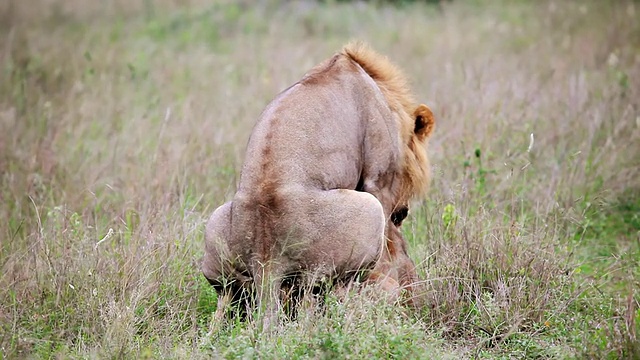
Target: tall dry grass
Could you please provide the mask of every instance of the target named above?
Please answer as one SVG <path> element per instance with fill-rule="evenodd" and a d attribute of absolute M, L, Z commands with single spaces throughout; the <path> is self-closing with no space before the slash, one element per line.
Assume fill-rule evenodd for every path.
<path fill-rule="evenodd" d="M 452 2 L 434 6 L 417 3 L 398 7 L 362 3 L 153 1 L 101 2 L 11 0 L 0 5 L 0 217 L 0 352 L 7 357 L 330 357 L 573 357 L 638 357 L 639 306 L 640 118 L 640 10 L 635 2 Z M 216 297 L 199 273 L 203 222 L 214 208 L 232 195 L 252 123 L 271 99 L 351 38 L 365 39 L 407 71 L 418 96 L 435 110 L 438 123 L 430 149 L 435 174 L 429 198 L 415 204 L 404 229 L 426 284 L 431 306 L 416 312 L 390 307 L 362 293 L 342 302 L 329 297 L 325 311 L 304 313 L 297 322 L 283 324 L 277 333 L 264 337 L 251 323 L 233 323 L 221 328 L 210 321 Z"/>

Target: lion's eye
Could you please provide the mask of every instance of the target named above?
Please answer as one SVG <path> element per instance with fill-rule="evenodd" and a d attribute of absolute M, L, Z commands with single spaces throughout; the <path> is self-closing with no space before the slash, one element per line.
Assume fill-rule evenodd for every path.
<path fill-rule="evenodd" d="M 403 220 L 408 216 L 409 208 L 406 206 L 402 206 L 394 211 L 391 215 L 391 220 L 396 227 L 399 227 L 402 223 Z"/>

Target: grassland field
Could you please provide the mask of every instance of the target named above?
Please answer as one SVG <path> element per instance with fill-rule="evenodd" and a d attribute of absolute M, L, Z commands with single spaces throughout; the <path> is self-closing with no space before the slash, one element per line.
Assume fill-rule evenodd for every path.
<path fill-rule="evenodd" d="M 585 0 L 400 2 L 139 0 L 5 0 L 0 3 L 0 358 L 151 358 L 368 359 L 553 358 L 640 359 L 640 2 L 628 0 L 610 1 Z M 351 39 L 364 39 L 404 69 L 419 100 L 432 106 L 438 125 L 429 146 L 434 178 L 427 198 L 415 200 L 403 231 L 428 290 L 429 306 L 415 310 L 387 304 L 365 289 L 342 300 L 328 294 L 324 308 L 302 312 L 297 320 L 281 323 L 273 333 L 264 334 L 251 322 L 233 321 L 221 325 L 212 320 L 217 295 L 200 274 L 204 223 L 213 210 L 233 195 L 250 130 L 263 107 L 276 95 Z"/>

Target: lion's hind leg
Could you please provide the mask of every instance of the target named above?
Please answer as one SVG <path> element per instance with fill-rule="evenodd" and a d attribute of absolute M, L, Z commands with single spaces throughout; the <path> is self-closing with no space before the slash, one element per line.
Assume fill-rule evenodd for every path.
<path fill-rule="evenodd" d="M 361 270 L 369 268 L 377 261 L 384 244 L 385 217 L 381 203 L 371 194 L 352 190 L 336 189 L 308 194 L 303 203 L 303 218 L 299 222 L 303 227 L 303 233 L 309 237 L 309 250 L 304 255 L 304 261 L 308 263 L 308 269 L 325 269 L 326 275 L 339 275 L 351 276 Z"/>
<path fill-rule="evenodd" d="M 207 222 L 205 233 L 205 253 L 202 265 L 202 273 L 216 291 L 218 296 L 218 302 L 214 320 L 221 322 L 232 314 L 237 314 L 244 318 L 247 313 L 247 309 L 251 304 L 250 276 L 242 269 L 236 255 L 231 252 L 229 245 L 231 237 L 230 229 L 231 209 L 232 202 L 228 202 L 216 209 Z"/>

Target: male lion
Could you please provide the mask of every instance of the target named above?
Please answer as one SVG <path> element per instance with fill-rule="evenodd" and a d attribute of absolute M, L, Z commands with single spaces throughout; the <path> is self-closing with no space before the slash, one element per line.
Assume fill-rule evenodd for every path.
<path fill-rule="evenodd" d="M 311 282 L 310 276 L 339 280 L 349 279 L 357 272 L 367 269 L 369 278 L 396 296 L 402 288 L 409 288 L 418 279 L 399 228 L 408 211 L 408 200 L 425 192 L 430 178 L 429 164 L 425 147 L 435 123 L 431 110 L 425 105 L 416 106 L 403 74 L 385 58 L 361 43 L 355 43 L 310 70 L 301 80 L 278 95 L 265 109 L 255 125 L 248 144 L 237 192 L 233 199 L 215 210 L 206 226 L 205 255 L 201 270 L 220 295 L 218 317 L 228 302 L 240 300 L 241 294 L 254 294 L 259 308 L 272 315 L 280 308 L 283 282 L 293 277 Z"/>

